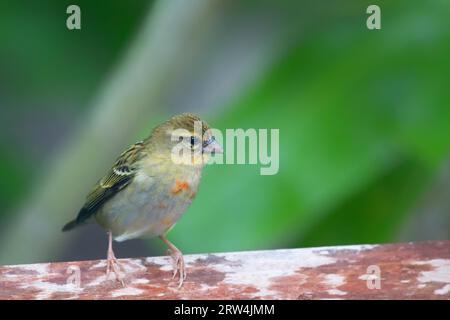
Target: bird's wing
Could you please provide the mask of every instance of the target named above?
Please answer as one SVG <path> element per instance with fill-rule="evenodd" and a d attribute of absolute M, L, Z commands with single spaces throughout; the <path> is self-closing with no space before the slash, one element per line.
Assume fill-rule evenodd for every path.
<path fill-rule="evenodd" d="M 69 230 L 82 223 L 98 211 L 98 209 L 109 199 L 129 185 L 135 176 L 137 168 L 137 163 L 144 155 L 144 142 L 138 142 L 125 151 L 119 156 L 114 165 L 104 177 L 99 181 L 88 195 L 84 205 L 78 214 L 77 218 L 73 221 L 69 222 L 63 229 L 64 231 Z"/>

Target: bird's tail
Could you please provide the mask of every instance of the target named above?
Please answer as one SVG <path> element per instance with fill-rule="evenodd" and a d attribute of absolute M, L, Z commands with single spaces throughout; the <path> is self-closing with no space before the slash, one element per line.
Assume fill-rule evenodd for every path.
<path fill-rule="evenodd" d="M 76 219 L 73 220 L 67 223 L 62 229 L 62 231 L 68 231 L 78 226 L 82 225 L 92 216 L 93 212 L 92 210 L 87 209 L 83 207 L 79 212 L 76 218 Z"/>
<path fill-rule="evenodd" d="M 75 220 L 73 220 L 69 222 L 65 225 L 64 226 L 62 229 L 63 232 L 72 230 L 74 228 L 80 224 L 78 222 L 76 218 Z"/>

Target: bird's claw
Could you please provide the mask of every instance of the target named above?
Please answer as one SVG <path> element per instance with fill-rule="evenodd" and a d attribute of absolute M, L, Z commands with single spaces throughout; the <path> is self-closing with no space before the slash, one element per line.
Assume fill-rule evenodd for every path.
<path fill-rule="evenodd" d="M 173 251 L 169 249 L 169 253 L 172 259 L 173 267 L 173 272 L 172 279 L 173 279 L 177 278 L 176 277 L 178 273 L 179 277 L 178 289 L 182 287 L 183 283 L 186 278 L 185 267 L 184 259 L 182 254 L 179 250 L 175 250 Z"/>
<path fill-rule="evenodd" d="M 111 251 L 108 252 L 107 263 L 106 278 L 108 278 L 112 270 L 115 275 L 116 279 L 120 282 L 123 287 L 125 287 L 124 276 L 121 272 L 126 272 L 125 271 L 123 267 L 118 261 L 114 255 L 115 254 Z"/>

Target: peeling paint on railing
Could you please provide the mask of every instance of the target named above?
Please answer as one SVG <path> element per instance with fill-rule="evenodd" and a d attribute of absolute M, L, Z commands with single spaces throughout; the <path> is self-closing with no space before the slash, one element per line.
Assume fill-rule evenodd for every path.
<path fill-rule="evenodd" d="M 0 299 L 450 299 L 450 241 L 436 241 L 417 243 L 331 247 L 193 255 L 185 255 L 188 276 L 182 288 L 178 290 L 176 281 L 172 281 L 172 265 L 169 257 L 159 257 L 119 260 L 126 272 L 125 287 L 115 280 L 111 273 L 109 280 L 105 274 L 106 264 L 104 260 L 7 266 L 0 267 Z M 370 270 L 378 270 L 379 274 L 374 273 Z M 73 281 L 75 276 L 79 277 L 78 281 Z"/>

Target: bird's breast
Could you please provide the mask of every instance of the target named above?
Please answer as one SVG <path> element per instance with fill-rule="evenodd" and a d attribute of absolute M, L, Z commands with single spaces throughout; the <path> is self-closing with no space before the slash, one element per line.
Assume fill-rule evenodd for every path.
<path fill-rule="evenodd" d="M 195 197 L 198 189 L 201 173 L 193 170 L 173 170 L 173 172 L 165 172 L 164 174 L 152 175 L 143 170 L 136 174 L 132 183 L 105 204 L 99 213 L 97 219 L 101 225 L 107 229 L 111 230 L 118 241 L 147 236 L 149 237 L 161 235 L 169 229 L 176 223 Z"/>

